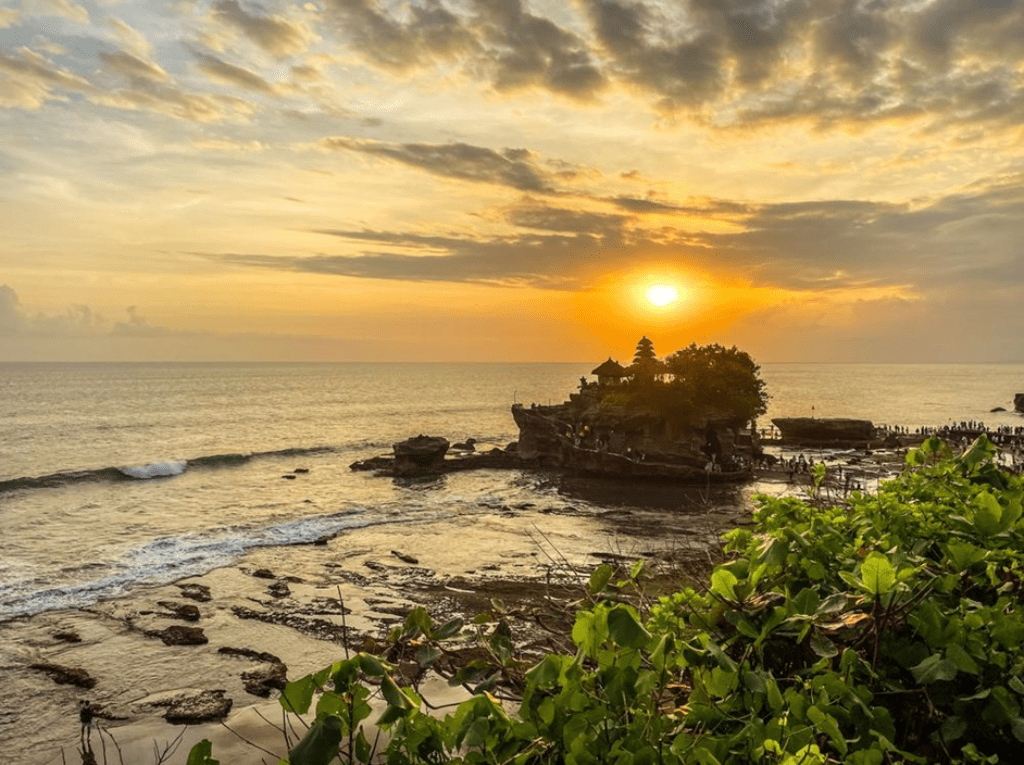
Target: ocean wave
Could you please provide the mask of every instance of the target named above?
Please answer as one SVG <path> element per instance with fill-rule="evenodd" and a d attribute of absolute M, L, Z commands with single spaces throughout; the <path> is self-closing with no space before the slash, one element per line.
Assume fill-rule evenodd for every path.
<path fill-rule="evenodd" d="M 58 488 L 84 483 L 148 480 L 158 478 L 169 478 L 183 473 L 188 469 L 236 467 L 260 459 L 287 458 L 334 452 L 337 448 L 330 446 L 297 447 L 250 453 L 233 453 L 209 455 L 188 459 L 170 459 L 134 466 L 119 466 L 82 470 L 72 470 L 53 473 L 48 475 L 19 477 L 0 481 L 0 494 L 25 490 Z"/>
<path fill-rule="evenodd" d="M 9 577 L 0 591 L 0 623 L 12 618 L 40 612 L 87 606 L 103 599 L 121 596 L 132 586 L 166 584 L 234 563 L 253 548 L 273 546 L 309 544 L 324 536 L 332 536 L 351 529 L 384 523 L 403 523 L 415 520 L 407 516 L 400 519 L 367 518 L 364 508 L 351 508 L 334 514 L 307 517 L 261 527 L 241 527 L 155 539 L 127 553 L 118 560 L 74 566 L 55 575 L 52 569 L 34 576 L 28 570 L 20 571 L 21 577 Z"/>
<path fill-rule="evenodd" d="M 133 467 L 125 467 L 117 468 L 124 474 L 132 478 L 143 479 L 174 476 L 183 473 L 188 465 L 188 462 L 184 460 L 174 460 L 170 461 L 154 463 L 141 466 Z"/>

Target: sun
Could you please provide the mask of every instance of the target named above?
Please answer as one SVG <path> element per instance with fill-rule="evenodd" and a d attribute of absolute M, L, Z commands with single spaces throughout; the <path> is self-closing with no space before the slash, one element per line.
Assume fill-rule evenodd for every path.
<path fill-rule="evenodd" d="M 674 302 L 678 299 L 678 293 L 677 289 L 671 286 L 662 284 L 658 284 L 648 287 L 645 294 L 649 302 L 655 306 L 660 307 L 666 306 Z"/>

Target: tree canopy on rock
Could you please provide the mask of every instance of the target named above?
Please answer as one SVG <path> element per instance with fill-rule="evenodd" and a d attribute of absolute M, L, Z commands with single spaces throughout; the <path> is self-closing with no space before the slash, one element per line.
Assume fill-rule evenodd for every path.
<path fill-rule="evenodd" d="M 760 368 L 749 355 L 734 346 L 730 348 L 717 344 L 698 346 L 694 343 L 671 354 L 661 361 L 653 355 L 653 343 L 644 336 L 637 347 L 637 354 L 629 370 L 632 376 L 629 386 L 629 397 L 672 418 L 684 417 L 689 413 L 714 411 L 738 423 L 751 421 L 767 411 L 768 395 L 759 374 Z"/>

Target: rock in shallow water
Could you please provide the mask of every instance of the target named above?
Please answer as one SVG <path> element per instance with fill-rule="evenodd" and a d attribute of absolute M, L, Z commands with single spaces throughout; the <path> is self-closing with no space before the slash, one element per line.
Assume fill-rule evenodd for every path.
<path fill-rule="evenodd" d="M 192 725 L 225 718 L 233 706 L 233 699 L 224 698 L 225 690 L 204 690 L 183 695 L 169 702 L 167 711 L 164 716 L 168 723 Z"/>
<path fill-rule="evenodd" d="M 159 638 L 168 646 L 198 645 L 209 643 L 208 639 L 201 628 L 178 625 L 173 625 L 163 630 L 146 632 L 147 636 Z"/>
<path fill-rule="evenodd" d="M 171 616 L 190 622 L 197 622 L 200 618 L 200 612 L 197 606 L 190 604 L 184 604 L 171 601 L 158 601 L 158 605 L 170 612 Z"/>
<path fill-rule="evenodd" d="M 36 663 L 30 665 L 30 668 L 45 672 L 58 684 L 73 685 L 80 688 L 91 689 L 96 685 L 96 680 L 90 676 L 86 670 L 78 668 L 71 668 L 49 663 Z"/>

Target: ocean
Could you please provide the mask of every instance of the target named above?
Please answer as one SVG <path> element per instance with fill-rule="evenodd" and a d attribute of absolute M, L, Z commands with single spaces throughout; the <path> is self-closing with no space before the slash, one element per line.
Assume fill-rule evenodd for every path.
<path fill-rule="evenodd" d="M 518 436 L 509 409 L 513 403 L 556 403 L 565 399 L 595 364 L 418 364 L 378 363 L 298 364 L 7 364 L 0 365 L 0 622 L 117 597 L 140 585 L 167 583 L 241 561 L 254 548 L 279 547 L 303 555 L 302 544 L 352 528 L 380 525 L 400 540 L 414 522 L 458 513 L 471 531 L 473 519 L 517 503 L 548 503 L 569 498 L 581 512 L 599 514 L 615 507 L 671 502 L 663 492 L 587 492 L 585 486 L 523 471 L 473 471 L 426 483 L 391 480 L 349 470 L 351 462 L 390 452 L 393 442 L 420 434 L 442 435 L 454 442 L 474 437 L 481 449 L 507 445 Z M 990 413 L 995 406 L 1012 410 L 1013 395 L 1024 390 L 1024 364 L 978 365 L 764 364 L 761 371 L 772 399 L 763 426 L 774 416 L 859 417 L 910 428 L 980 420 L 990 427 L 1024 425 L 1014 412 Z M 746 495 L 725 491 L 719 500 L 733 503 Z"/>

